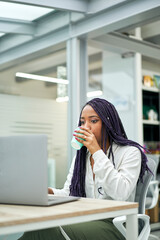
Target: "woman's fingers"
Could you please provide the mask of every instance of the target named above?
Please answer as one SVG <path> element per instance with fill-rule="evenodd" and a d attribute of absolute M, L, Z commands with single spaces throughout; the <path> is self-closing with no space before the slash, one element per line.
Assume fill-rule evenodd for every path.
<path fill-rule="evenodd" d="M 92 154 L 98 150 L 100 149 L 100 147 L 95 136 L 90 129 L 84 127 L 80 127 L 80 130 L 76 130 L 73 135 L 74 135 L 76 140 L 79 142 L 84 144 L 90 152 Z"/>
<path fill-rule="evenodd" d="M 78 134 L 73 134 L 74 137 L 75 135 L 76 140 L 78 140 L 80 142 L 86 141 L 86 139 L 87 137 L 83 134 L 84 135 L 80 134 L 82 135 Z"/>
<path fill-rule="evenodd" d="M 86 138 L 90 136 L 91 133 L 89 133 L 85 130 L 75 130 L 73 136 L 76 136 L 74 137 L 78 138 L 78 140 L 86 141 Z"/>
<path fill-rule="evenodd" d="M 82 134 L 86 136 L 90 136 L 88 135 L 92 134 L 91 130 L 87 129 L 88 128 L 81 127 L 81 129 L 80 130 L 76 130 L 73 132 L 77 133 Z"/>
<path fill-rule="evenodd" d="M 54 193 L 52 189 L 48 187 L 48 194 L 54 194 Z"/>
<path fill-rule="evenodd" d="M 92 133 L 93 132 L 89 133 L 85 131 L 78 131 L 80 130 L 77 131 L 72 135 L 75 136 L 76 140 L 77 140 L 82 143 L 86 142 L 84 143 L 88 142 L 86 141 L 92 142 L 94 138 L 94 134 Z M 84 145 L 86 145 L 85 143 Z"/>

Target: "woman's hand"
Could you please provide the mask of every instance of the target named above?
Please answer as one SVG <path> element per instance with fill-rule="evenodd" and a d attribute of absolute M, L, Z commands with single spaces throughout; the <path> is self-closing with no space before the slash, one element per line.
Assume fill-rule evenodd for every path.
<path fill-rule="evenodd" d="M 54 194 L 53 190 L 51 189 L 53 188 L 48 188 L 48 194 Z"/>
<path fill-rule="evenodd" d="M 91 154 L 93 154 L 97 151 L 101 149 L 94 134 L 87 128 L 82 126 L 80 126 L 80 129 L 82 130 L 75 130 L 74 134 L 73 134 L 78 142 L 83 143 L 87 148 Z M 83 135 L 83 136 L 81 135 L 81 139 L 79 138 L 80 136 L 79 134 L 84 134 Z M 85 140 L 82 140 L 83 139 Z"/>

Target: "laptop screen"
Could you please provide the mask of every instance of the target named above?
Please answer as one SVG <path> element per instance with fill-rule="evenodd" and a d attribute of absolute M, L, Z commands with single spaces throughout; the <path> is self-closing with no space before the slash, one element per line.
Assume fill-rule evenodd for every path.
<path fill-rule="evenodd" d="M 24 136 L 14 136 L 0 137 L 0 203 L 23 204 L 43 205 L 47 200 L 48 177 L 47 174 L 47 162 L 48 158 L 47 153 L 47 135 L 26 135 Z"/>

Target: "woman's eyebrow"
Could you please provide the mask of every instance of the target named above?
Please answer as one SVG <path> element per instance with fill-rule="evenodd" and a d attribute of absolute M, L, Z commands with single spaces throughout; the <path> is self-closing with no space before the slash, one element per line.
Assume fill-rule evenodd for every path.
<path fill-rule="evenodd" d="M 90 115 L 92 116 L 89 116 L 89 118 L 95 117 L 99 118 L 99 116 L 94 115 Z"/>
<path fill-rule="evenodd" d="M 99 118 L 99 116 L 94 115 L 90 115 L 92 116 L 89 116 L 89 118 L 93 118 L 94 117 Z M 81 119 L 84 119 L 84 117 L 81 117 Z"/>

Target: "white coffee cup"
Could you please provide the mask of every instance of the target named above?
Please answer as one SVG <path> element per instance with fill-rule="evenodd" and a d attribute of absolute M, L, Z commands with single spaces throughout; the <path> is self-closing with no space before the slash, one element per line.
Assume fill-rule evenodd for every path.
<path fill-rule="evenodd" d="M 83 144 L 83 143 L 78 142 L 75 137 L 74 135 L 71 141 L 71 145 L 74 149 L 79 150 L 82 148 Z M 78 128 L 74 129 L 76 130 L 80 130 L 79 126 Z M 76 133 L 82 135 L 84 134 L 78 133 Z M 80 139 L 85 140 L 83 138 Z"/>

